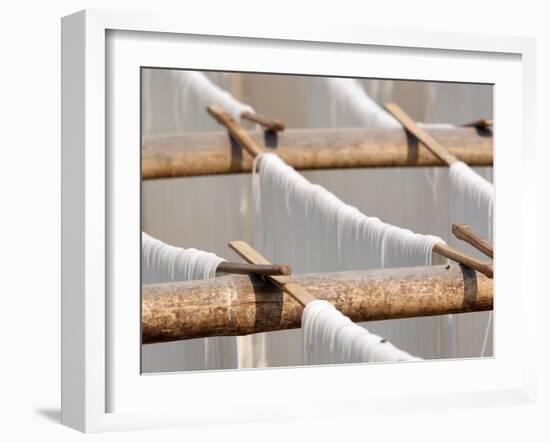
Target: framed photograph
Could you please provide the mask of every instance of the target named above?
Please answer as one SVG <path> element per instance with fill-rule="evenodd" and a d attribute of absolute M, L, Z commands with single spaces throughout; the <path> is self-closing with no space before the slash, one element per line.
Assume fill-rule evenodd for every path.
<path fill-rule="evenodd" d="M 350 415 L 365 416 L 383 407 L 387 412 L 532 402 L 533 369 L 528 357 L 534 346 L 516 330 L 533 330 L 533 269 L 525 264 L 535 243 L 529 206 L 534 184 L 517 164 L 528 165 L 534 154 L 530 131 L 533 119 L 534 42 L 528 39 L 314 26 L 304 28 L 276 25 L 242 27 L 185 19 L 105 11 L 84 11 L 62 18 L 62 423 L 85 432 Z"/>

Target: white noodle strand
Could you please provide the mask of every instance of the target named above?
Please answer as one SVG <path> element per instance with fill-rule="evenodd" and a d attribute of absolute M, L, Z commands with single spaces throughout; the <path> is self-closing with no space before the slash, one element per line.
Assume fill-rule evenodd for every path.
<path fill-rule="evenodd" d="M 412 356 L 408 353 L 399 349 L 384 339 L 377 335 L 369 333 L 366 329 L 354 323 L 347 317 L 340 312 L 329 302 L 322 300 L 316 300 L 307 304 L 302 315 L 302 327 L 304 363 L 310 365 L 323 364 L 372 362 L 409 361 L 421 359 Z"/>

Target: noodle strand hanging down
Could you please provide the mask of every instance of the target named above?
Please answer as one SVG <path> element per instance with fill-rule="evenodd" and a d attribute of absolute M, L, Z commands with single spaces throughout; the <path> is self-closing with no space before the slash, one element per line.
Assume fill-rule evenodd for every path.
<path fill-rule="evenodd" d="M 180 92 L 185 96 L 191 92 L 202 101 L 205 107 L 211 104 L 216 104 L 220 106 L 236 120 L 240 121 L 242 113 L 246 111 L 254 114 L 254 109 L 250 106 L 242 103 L 234 98 L 229 92 L 219 87 L 207 78 L 203 73 L 194 71 L 185 71 L 178 74 L 178 85 Z"/>
<path fill-rule="evenodd" d="M 194 71 L 143 69 L 142 136 L 147 136 L 186 132 L 219 131 L 219 125 L 207 114 L 206 109 L 208 105 L 217 104 L 239 121 L 243 111 L 254 112 L 252 107 L 240 102 L 230 94 L 232 74 L 220 72 L 211 72 L 207 74 Z"/>
<path fill-rule="evenodd" d="M 322 80 L 331 101 L 332 122 L 337 122 L 339 126 L 344 127 L 354 126 L 371 128 L 401 128 L 400 123 L 390 114 L 386 111 L 374 100 L 369 95 L 361 83 L 356 79 L 323 77 Z M 417 123 L 419 126 L 427 128 L 446 128 L 453 127 L 453 125 L 445 123 Z"/>
<path fill-rule="evenodd" d="M 482 236 L 492 241 L 493 233 L 493 218 L 494 186 L 479 175 L 465 163 L 458 161 L 451 165 L 449 174 L 451 209 L 451 219 L 453 223 L 464 223 L 468 225 L 476 232 Z"/>
<path fill-rule="evenodd" d="M 256 214 L 256 246 L 268 256 L 286 256 L 291 263 L 303 262 L 309 269 L 303 271 L 328 271 L 425 265 L 431 264 L 433 246 L 442 240 L 436 236 L 419 234 L 383 222 L 375 217 L 368 217 L 355 208 L 346 204 L 321 186 L 312 184 L 276 155 L 268 153 L 258 156 L 254 167 L 253 186 Z"/>
<path fill-rule="evenodd" d="M 215 277 L 218 265 L 226 260 L 212 253 L 202 251 L 192 248 L 185 249 L 172 246 L 152 237 L 146 233 L 142 231 L 142 257 L 143 269 L 142 280 L 143 284 L 159 283 L 173 281 L 181 281 L 207 279 Z"/>
<path fill-rule="evenodd" d="M 331 110 L 333 120 L 346 119 L 355 119 L 360 127 L 390 128 L 395 127 L 400 127 L 399 123 L 373 100 L 368 95 L 360 83 L 355 79 L 323 77 L 323 80 L 332 103 Z"/>
<path fill-rule="evenodd" d="M 471 168 L 463 162 L 457 161 L 450 166 L 449 175 L 449 187 L 450 193 L 449 197 L 451 204 L 451 221 L 454 223 L 463 223 L 468 225 L 481 236 L 493 241 L 493 220 L 494 186 L 479 175 Z M 493 312 L 489 312 L 484 333 L 484 337 L 481 345 L 480 356 L 485 356 L 489 337 L 492 332 L 492 326 Z M 477 253 L 473 251 L 469 253 Z"/>
<path fill-rule="evenodd" d="M 370 333 L 364 328 L 354 323 L 347 317 L 340 312 L 329 302 L 322 300 L 316 300 L 307 304 L 302 315 L 302 328 L 304 363 L 309 365 L 322 364 L 372 362 L 421 360 L 399 349 L 381 337 Z"/>
<path fill-rule="evenodd" d="M 218 369 L 225 368 L 237 368 L 237 352 L 236 339 L 232 337 L 212 337 L 175 342 L 142 346 L 142 361 L 145 372 Z M 142 283 L 146 284 L 215 278 L 218 265 L 226 260 L 214 254 L 198 250 L 192 248 L 186 249 L 169 245 L 142 232 Z"/>

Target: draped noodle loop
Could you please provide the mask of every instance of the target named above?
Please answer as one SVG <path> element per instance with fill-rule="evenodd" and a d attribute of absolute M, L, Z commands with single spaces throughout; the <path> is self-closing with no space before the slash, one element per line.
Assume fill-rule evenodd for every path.
<path fill-rule="evenodd" d="M 312 184 L 300 174 L 281 160 L 277 155 L 266 153 L 257 156 L 253 169 L 253 191 L 256 220 L 256 246 L 268 256 L 287 256 L 294 265 L 308 266 L 299 271 L 326 271 L 349 270 L 356 268 L 371 268 L 427 265 L 431 264 L 432 247 L 443 240 L 435 236 L 420 234 L 385 223 L 377 218 L 364 215 L 356 208 L 345 203 L 321 186 Z"/>
<path fill-rule="evenodd" d="M 192 248 L 186 249 L 172 246 L 150 236 L 146 233 L 142 231 L 143 283 L 154 283 L 172 281 L 181 281 L 205 279 L 216 277 L 216 270 L 219 264 L 226 260 L 212 253 L 202 251 Z"/>
<path fill-rule="evenodd" d="M 324 300 L 316 300 L 307 304 L 302 315 L 303 345 L 304 363 L 309 365 L 320 364 L 395 361 L 404 361 L 421 360 L 399 349 L 379 336 L 370 333 L 364 328 L 354 323 L 340 312 L 330 303 Z"/>
<path fill-rule="evenodd" d="M 192 248 L 186 249 L 169 245 L 142 232 L 142 283 L 146 284 L 215 278 L 218 265 L 225 260 L 217 255 Z M 177 370 L 201 370 L 227 368 L 237 368 L 238 363 L 236 339 L 232 337 L 211 337 L 170 343 L 156 344 L 157 350 L 153 352 L 149 345 L 142 347 L 142 361 L 146 361 L 144 366 L 177 360 Z"/>
<path fill-rule="evenodd" d="M 192 71 L 186 71 L 181 73 L 178 77 L 179 86 L 183 94 L 191 92 L 200 98 L 202 102 L 209 104 L 216 104 L 220 106 L 237 121 L 240 121 L 242 113 L 246 111 L 254 114 L 254 109 L 250 106 L 242 103 L 234 98 L 229 92 L 222 89 L 209 80 L 207 76 L 200 72 Z"/>
<path fill-rule="evenodd" d="M 468 225 L 475 231 L 482 236 L 492 241 L 493 233 L 493 215 L 494 193 L 494 186 L 479 175 L 471 168 L 463 162 L 458 161 L 452 164 L 449 173 L 451 212 L 451 221 L 454 223 L 464 223 Z"/>
<path fill-rule="evenodd" d="M 331 111 L 334 113 L 333 118 L 340 117 L 347 115 L 356 119 L 361 127 L 400 127 L 400 124 L 388 113 L 384 110 L 373 100 L 368 95 L 360 83 L 354 79 L 324 77 L 324 81 L 332 101 Z"/>

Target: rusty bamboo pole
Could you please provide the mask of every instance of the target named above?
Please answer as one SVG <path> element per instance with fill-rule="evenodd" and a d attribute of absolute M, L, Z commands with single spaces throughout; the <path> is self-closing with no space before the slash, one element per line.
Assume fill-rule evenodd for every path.
<path fill-rule="evenodd" d="M 265 133 L 259 130 L 246 132 L 256 146 L 265 146 L 267 150 L 277 153 L 287 164 L 299 170 L 364 167 L 408 167 L 441 166 L 445 165 L 424 146 L 400 128 L 378 129 L 287 129 L 283 132 Z M 142 145 L 142 179 L 149 179 L 250 172 L 253 158 L 236 143 L 232 143 L 226 131 L 143 137 Z M 493 162 L 493 136 L 489 133 L 482 133 L 472 127 L 427 129 L 427 132 L 453 155 L 471 166 L 490 166 Z"/>
<path fill-rule="evenodd" d="M 303 308 L 297 300 L 274 285 L 257 276 L 231 275 L 207 280 L 142 286 L 142 343 L 152 343 L 202 337 L 241 335 L 300 327 Z M 449 266 L 433 266 L 409 268 L 293 275 L 294 282 L 306 288 L 315 298 L 327 300 L 355 322 L 491 310 L 493 306 L 493 280 L 481 274 L 456 263 Z"/>

